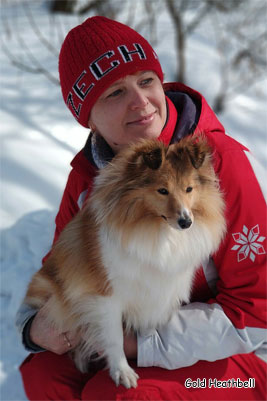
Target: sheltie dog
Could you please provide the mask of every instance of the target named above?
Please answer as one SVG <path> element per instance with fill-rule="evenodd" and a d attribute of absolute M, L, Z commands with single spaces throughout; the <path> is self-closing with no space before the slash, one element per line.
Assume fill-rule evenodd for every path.
<path fill-rule="evenodd" d="M 212 164 L 212 152 L 202 135 L 188 137 L 168 147 L 155 140 L 143 140 L 119 152 L 108 166 L 102 169 L 95 180 L 93 191 L 82 209 L 64 229 L 43 266 L 33 277 L 24 301 L 37 309 L 46 304 L 48 322 L 63 332 L 74 329 L 82 333 L 80 343 L 73 351 L 75 364 L 82 371 L 86 371 L 90 357 L 99 350 L 106 360 L 110 375 L 117 385 L 121 383 L 126 387 L 136 387 L 138 376 L 128 364 L 123 348 L 123 328 L 144 333 L 167 323 L 173 312 L 183 303 L 188 303 L 194 274 L 201 263 L 217 250 L 225 232 L 224 202 Z"/>

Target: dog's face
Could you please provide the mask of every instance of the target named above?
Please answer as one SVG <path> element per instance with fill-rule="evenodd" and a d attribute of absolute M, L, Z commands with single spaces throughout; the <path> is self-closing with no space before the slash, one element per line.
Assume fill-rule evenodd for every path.
<path fill-rule="evenodd" d="M 193 169 L 186 169 L 183 174 L 177 170 L 174 169 L 170 160 L 165 159 L 163 164 L 158 174 L 152 173 L 151 184 L 144 188 L 143 197 L 144 195 L 144 203 L 147 207 L 154 215 L 163 218 L 171 227 L 181 230 L 190 228 L 194 220 L 194 215 L 193 210 L 198 194 L 198 190 L 197 177 Z"/>
<path fill-rule="evenodd" d="M 167 147 L 155 140 L 144 140 L 130 146 L 119 153 L 108 167 L 103 169 L 97 178 L 92 201 L 94 212 L 99 222 L 104 220 L 110 224 L 130 229 L 139 225 L 153 224 L 155 230 L 158 223 L 165 223 L 178 230 L 185 230 L 190 228 L 198 218 L 203 220 L 207 218 L 208 209 L 205 203 L 205 190 L 207 195 L 214 186 L 215 175 L 210 162 L 210 149 L 204 139 L 189 137 L 176 144 Z"/>
<path fill-rule="evenodd" d="M 209 151 L 206 143 L 202 142 L 197 143 L 192 140 L 188 139 L 180 142 L 179 144 L 171 145 L 167 148 L 159 142 L 153 141 L 145 142 L 134 147 L 134 151 L 128 157 L 128 162 L 124 171 L 123 181 L 127 183 L 124 188 L 124 193 L 121 198 L 121 211 L 124 203 L 132 206 L 130 211 L 135 214 L 135 219 L 144 217 L 154 219 L 163 220 L 175 229 L 184 230 L 189 229 L 192 225 L 199 206 L 198 205 L 201 195 L 202 187 L 205 180 L 201 174 Z"/>

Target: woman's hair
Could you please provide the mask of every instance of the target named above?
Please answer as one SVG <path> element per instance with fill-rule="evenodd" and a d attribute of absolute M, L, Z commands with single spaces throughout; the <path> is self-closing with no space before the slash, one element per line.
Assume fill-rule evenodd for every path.
<path fill-rule="evenodd" d="M 85 127 L 88 127 L 88 121 L 91 109 L 100 95 L 115 81 L 127 75 L 132 74 L 138 71 L 150 70 L 155 71 L 162 83 L 163 79 L 163 74 L 158 57 L 151 46 L 139 33 L 127 26 L 116 21 L 100 16 L 95 16 L 88 19 L 81 24 L 72 29 L 67 35 L 62 46 L 59 57 L 59 73 L 62 92 L 65 103 L 79 123 Z"/>

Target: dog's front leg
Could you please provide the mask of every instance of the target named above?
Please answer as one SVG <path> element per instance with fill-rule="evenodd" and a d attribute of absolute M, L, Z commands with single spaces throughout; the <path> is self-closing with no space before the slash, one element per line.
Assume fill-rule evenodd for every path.
<path fill-rule="evenodd" d="M 118 302 L 109 299 L 105 306 L 104 305 L 105 310 L 101 320 L 101 339 L 109 367 L 110 375 L 116 384 L 116 385 L 123 384 L 126 388 L 135 387 L 137 386 L 137 382 L 138 376 L 128 363 L 123 348 L 123 338 L 122 315 L 122 311 Z"/>

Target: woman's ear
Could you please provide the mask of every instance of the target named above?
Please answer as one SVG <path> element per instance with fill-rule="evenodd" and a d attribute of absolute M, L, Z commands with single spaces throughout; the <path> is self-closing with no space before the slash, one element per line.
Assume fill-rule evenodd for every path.
<path fill-rule="evenodd" d="M 88 121 L 88 125 L 89 129 L 93 132 L 96 131 L 96 127 L 92 121 L 90 117 Z"/>

